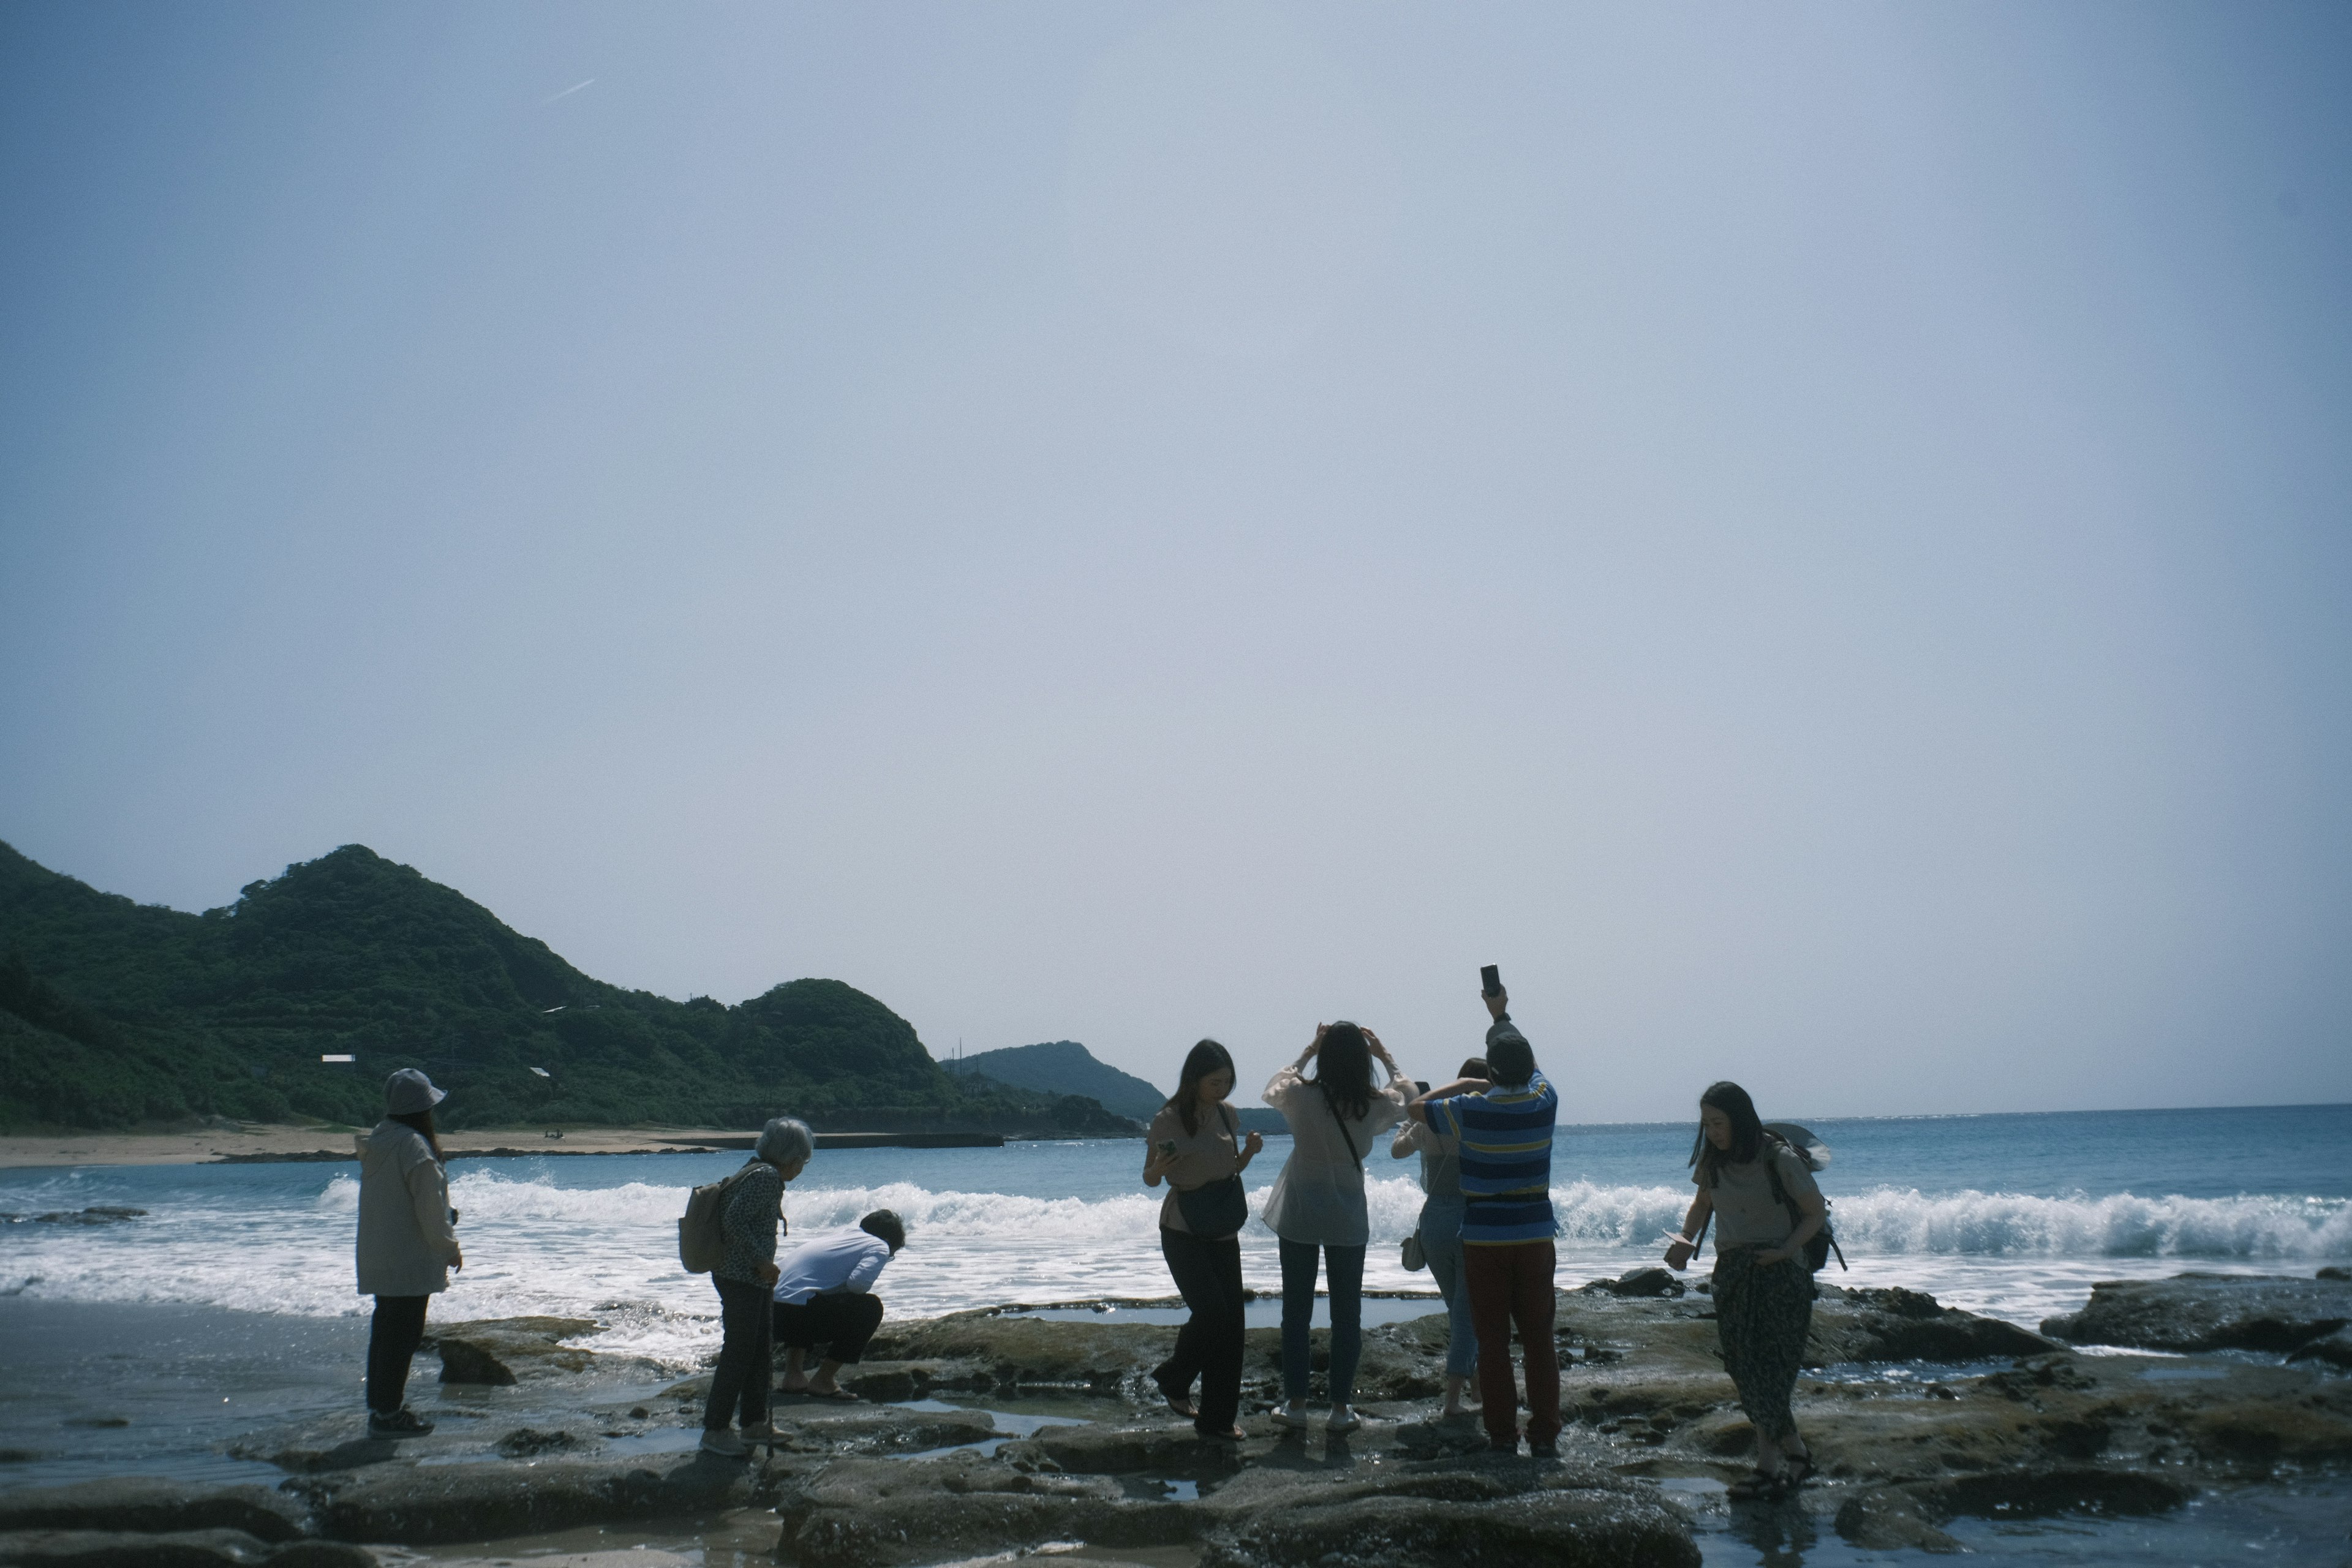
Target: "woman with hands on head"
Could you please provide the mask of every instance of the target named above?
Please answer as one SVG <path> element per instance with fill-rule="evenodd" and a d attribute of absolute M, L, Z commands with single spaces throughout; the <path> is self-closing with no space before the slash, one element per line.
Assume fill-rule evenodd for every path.
<path fill-rule="evenodd" d="M 1264 1219 L 1278 1237 L 1283 1279 L 1282 1361 L 1286 1404 L 1274 1415 L 1277 1424 L 1306 1427 L 1310 1373 L 1310 1332 L 1318 1262 L 1328 1271 L 1331 1327 L 1329 1433 L 1347 1433 L 1362 1424 L 1350 1401 L 1361 1342 L 1360 1290 L 1369 1231 L 1362 1161 L 1377 1135 L 1403 1120 L 1410 1087 L 1377 1035 L 1349 1021 L 1318 1026 L 1314 1039 L 1295 1064 L 1276 1073 L 1263 1098 L 1285 1115 L 1295 1146 L 1268 1196 Z M 1374 1059 L 1385 1068 L 1386 1085 L 1377 1089 L 1371 1080 Z"/>
<path fill-rule="evenodd" d="M 1665 1264 L 1678 1271 L 1689 1265 L 1704 1226 L 1713 1216 L 1717 1253 L 1711 1286 L 1723 1360 L 1758 1437 L 1756 1474 L 1730 1489 L 1736 1498 L 1779 1497 L 1799 1487 L 1812 1468 L 1809 1450 L 1795 1426 L 1790 1401 L 1809 1327 L 1815 1286 L 1803 1249 L 1827 1221 L 1827 1207 L 1804 1158 L 1764 1127 L 1746 1089 L 1722 1080 L 1706 1089 L 1700 1100 L 1701 1125 L 1690 1160 L 1697 1190 L 1682 1227 L 1664 1253 Z"/>
<path fill-rule="evenodd" d="M 1192 1047 L 1182 1065 L 1176 1093 L 1155 1117 L 1148 1134 L 1144 1184 L 1171 1187 L 1160 1215 L 1162 1254 L 1191 1315 L 1179 1332 L 1173 1353 L 1152 1374 L 1172 1411 L 1192 1420 L 1202 1436 L 1231 1440 L 1244 1436 L 1236 1424 L 1244 1364 L 1244 1303 L 1238 1237 L 1248 1213 L 1239 1177 L 1263 1147 L 1263 1137 L 1254 1131 L 1238 1139 L 1238 1116 L 1228 1101 L 1236 1072 L 1223 1045 L 1204 1037 Z M 1197 1405 L 1191 1393 L 1196 1377 L 1202 1385 Z"/>

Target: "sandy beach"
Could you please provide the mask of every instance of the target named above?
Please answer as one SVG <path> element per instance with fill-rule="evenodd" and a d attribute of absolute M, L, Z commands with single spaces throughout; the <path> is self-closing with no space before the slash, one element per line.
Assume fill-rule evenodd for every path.
<path fill-rule="evenodd" d="M 215 1162 L 239 1156 L 352 1158 L 355 1131 L 350 1128 L 250 1124 L 154 1132 L 87 1132 L 0 1135 L 0 1169 L 59 1166 L 178 1164 Z M 740 1138 L 742 1131 L 686 1128 L 583 1128 L 562 1130 L 561 1138 L 550 1138 L 545 1129 L 530 1128 L 443 1131 L 440 1142 L 451 1156 L 479 1155 L 500 1149 L 551 1154 L 667 1152 L 700 1137 Z"/>

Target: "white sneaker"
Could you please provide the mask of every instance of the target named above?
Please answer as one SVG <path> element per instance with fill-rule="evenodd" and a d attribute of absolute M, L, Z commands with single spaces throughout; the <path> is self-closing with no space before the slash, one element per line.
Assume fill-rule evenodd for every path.
<path fill-rule="evenodd" d="M 1302 1401 L 1294 1401 L 1285 1405 L 1277 1407 L 1272 1412 L 1272 1418 L 1277 1425 L 1295 1429 L 1307 1429 L 1311 1425 L 1311 1418 L 1305 1408 Z"/>
<path fill-rule="evenodd" d="M 740 1458 L 748 1455 L 749 1448 L 743 1440 L 730 1428 L 705 1428 L 699 1446 L 701 1451 L 730 1458 Z"/>
<path fill-rule="evenodd" d="M 1327 1423 L 1327 1431 L 1332 1433 L 1346 1433 L 1358 1429 L 1362 1424 L 1362 1419 L 1348 1405 L 1335 1405 Z"/>

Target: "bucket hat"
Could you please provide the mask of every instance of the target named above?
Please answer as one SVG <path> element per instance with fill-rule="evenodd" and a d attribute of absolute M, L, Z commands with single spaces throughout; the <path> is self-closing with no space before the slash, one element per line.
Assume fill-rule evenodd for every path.
<path fill-rule="evenodd" d="M 433 1085 L 426 1074 L 420 1069 L 407 1068 L 394 1072 L 385 1082 L 387 1113 L 395 1115 L 413 1114 L 427 1110 L 446 1098 L 446 1092 Z"/>

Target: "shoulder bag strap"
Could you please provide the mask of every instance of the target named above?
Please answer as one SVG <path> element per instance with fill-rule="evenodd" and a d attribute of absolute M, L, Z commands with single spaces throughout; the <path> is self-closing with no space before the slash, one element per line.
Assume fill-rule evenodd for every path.
<path fill-rule="evenodd" d="M 1357 1165 L 1360 1170 L 1362 1164 L 1362 1155 L 1357 1152 L 1352 1138 L 1334 1104 L 1327 1099 L 1326 1102 Z"/>

